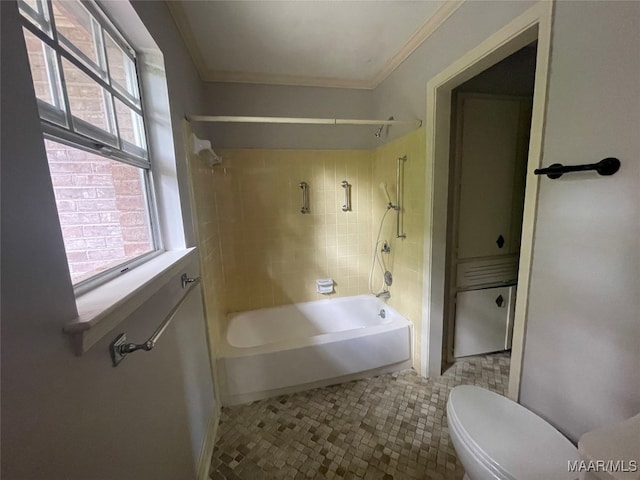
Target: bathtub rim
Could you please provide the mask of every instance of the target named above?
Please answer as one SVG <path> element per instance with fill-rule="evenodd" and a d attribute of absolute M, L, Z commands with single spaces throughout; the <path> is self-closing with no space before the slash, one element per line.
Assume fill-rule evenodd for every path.
<path fill-rule="evenodd" d="M 245 312 L 257 312 L 261 310 L 271 309 L 290 308 L 296 305 L 307 305 L 318 302 L 346 301 L 358 298 L 362 299 L 373 300 L 383 306 L 391 316 L 392 320 L 388 322 L 372 326 L 364 326 L 357 328 L 335 332 L 330 332 L 308 337 L 299 337 L 248 347 L 237 347 L 230 344 L 226 338 L 231 317 L 244 312 L 235 312 L 227 314 L 227 322 L 220 338 L 219 358 L 235 358 L 265 353 L 271 353 L 276 351 L 296 349 L 359 337 L 376 333 L 380 333 L 408 326 L 413 336 L 413 323 L 392 307 L 373 295 L 369 294 L 363 294 L 354 296 L 340 297 L 333 299 L 324 299 L 253 310 Z"/>

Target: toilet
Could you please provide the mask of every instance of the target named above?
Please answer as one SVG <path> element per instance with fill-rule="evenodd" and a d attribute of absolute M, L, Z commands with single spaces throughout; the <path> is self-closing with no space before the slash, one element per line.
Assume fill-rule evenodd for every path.
<path fill-rule="evenodd" d="M 640 444 L 640 414 L 626 421 L 621 426 L 587 433 L 581 439 L 580 450 L 558 431 L 543 419 L 512 400 L 482 388 L 468 385 L 452 388 L 447 404 L 447 413 L 450 435 L 457 454 L 466 474 L 464 480 L 573 480 L 586 477 L 574 468 L 599 458 L 609 458 L 600 446 L 619 452 L 629 450 L 628 455 L 620 460 L 637 460 L 634 447 Z M 588 478 L 612 480 L 638 478 L 636 472 L 629 476 L 629 472 L 608 472 Z M 571 472 L 570 465 L 575 466 Z"/>

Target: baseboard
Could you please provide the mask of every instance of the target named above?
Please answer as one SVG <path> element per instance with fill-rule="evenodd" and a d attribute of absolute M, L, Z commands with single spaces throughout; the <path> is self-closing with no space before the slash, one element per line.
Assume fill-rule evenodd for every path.
<path fill-rule="evenodd" d="M 217 433 L 220 414 L 220 410 L 216 404 L 210 418 L 205 437 L 201 450 L 197 468 L 197 480 L 209 480 L 209 470 Z"/>

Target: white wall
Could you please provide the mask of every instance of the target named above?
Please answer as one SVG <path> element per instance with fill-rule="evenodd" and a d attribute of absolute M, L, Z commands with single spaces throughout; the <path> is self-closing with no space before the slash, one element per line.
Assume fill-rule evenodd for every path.
<path fill-rule="evenodd" d="M 380 117 L 394 115 L 396 119 L 410 119 L 419 118 L 425 121 L 426 89 L 427 82 L 475 46 L 532 6 L 536 2 L 526 1 L 489 1 L 467 1 L 393 72 L 374 90 L 373 101 L 373 115 Z M 411 129 L 406 127 L 392 127 L 389 132 L 389 138 L 396 138 L 407 133 Z"/>
<path fill-rule="evenodd" d="M 559 180 L 541 179 L 535 239 L 521 390 L 521 403 L 541 414 L 575 441 L 583 432 L 629 417 L 640 410 L 640 54 L 640 2 L 566 2 L 557 2 L 553 33 L 547 122 L 544 141 L 544 164 L 560 163 L 567 164 L 592 163 L 609 156 L 618 157 L 622 163 L 620 171 L 612 177 L 601 177 L 593 173 L 567 175 Z"/>
<path fill-rule="evenodd" d="M 177 29 L 165 1 L 150 1 L 142 0 L 132 2 L 135 10 L 164 56 L 165 63 L 166 79 L 168 86 L 171 109 L 171 120 L 173 127 L 173 138 L 177 161 L 176 168 L 181 200 L 182 216 L 185 227 L 186 246 L 195 246 L 195 237 L 188 191 L 188 179 L 182 129 L 182 122 L 186 115 L 200 109 L 206 98 L 204 89 L 187 49 Z M 210 128 L 205 125 L 195 125 L 194 130 L 201 138 L 209 138 L 211 134 Z"/>
<path fill-rule="evenodd" d="M 1 5 L 1 57 L 2 171 L 1 178 L 2 306 L 1 357 L 2 375 L 2 477 L 9 479 L 178 479 L 195 478 L 195 465 L 213 407 L 213 396 L 200 292 L 194 292 L 152 352 L 133 354 L 117 368 L 111 367 L 107 345 L 117 333 L 124 331 L 135 341 L 146 339 L 182 295 L 178 276 L 82 357 L 73 357 L 67 336 L 62 333 L 62 326 L 76 315 L 75 306 L 53 194 L 24 43 L 15 2 L 3 1 Z M 179 79 L 181 74 L 193 80 L 192 67 L 177 46 L 165 51 L 173 118 L 179 118 L 199 100 L 198 83 Z M 146 4 L 136 6 L 159 44 L 177 35 L 164 4 Z M 196 254 L 185 269 L 192 276 L 199 272 Z M 184 176 L 184 166 L 178 166 L 179 175 Z"/>
<path fill-rule="evenodd" d="M 368 90 L 264 85 L 209 83 L 207 87 L 208 103 L 192 113 L 207 115 L 229 115 L 329 118 L 372 119 L 372 92 Z M 378 127 L 360 126 L 303 126 L 297 125 L 227 124 L 215 123 L 213 127 L 214 145 L 223 148 L 281 148 L 304 149 L 338 149 L 371 148 L 379 145 L 374 134 Z"/>

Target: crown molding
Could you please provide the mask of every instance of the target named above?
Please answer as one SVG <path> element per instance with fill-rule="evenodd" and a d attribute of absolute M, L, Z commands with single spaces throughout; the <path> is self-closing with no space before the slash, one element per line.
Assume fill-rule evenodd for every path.
<path fill-rule="evenodd" d="M 292 86 L 303 86 L 337 88 L 373 90 L 391 74 L 459 8 L 467 0 L 447 0 L 410 38 L 374 77 L 369 79 L 357 79 L 270 74 L 212 70 L 207 68 L 200 50 L 189 25 L 188 20 L 180 1 L 165 1 L 195 65 L 201 79 L 206 82 L 238 83 Z"/>
<path fill-rule="evenodd" d="M 374 89 L 379 85 L 392 73 L 425 41 L 466 1 L 464 0 L 448 0 L 415 32 L 407 42 L 370 81 Z"/>
<path fill-rule="evenodd" d="M 221 71 L 208 70 L 202 78 L 203 81 L 211 82 L 232 83 L 263 84 L 273 85 L 292 86 L 322 87 L 333 88 L 360 89 L 374 89 L 369 80 L 348 79 L 344 78 L 321 77 L 268 74 L 253 73 L 245 72 Z"/>
<path fill-rule="evenodd" d="M 208 72 L 204 60 L 195 40 L 186 15 L 180 1 L 165 1 L 165 2 L 180 34 L 185 44 L 200 77 L 204 82 Z"/>

